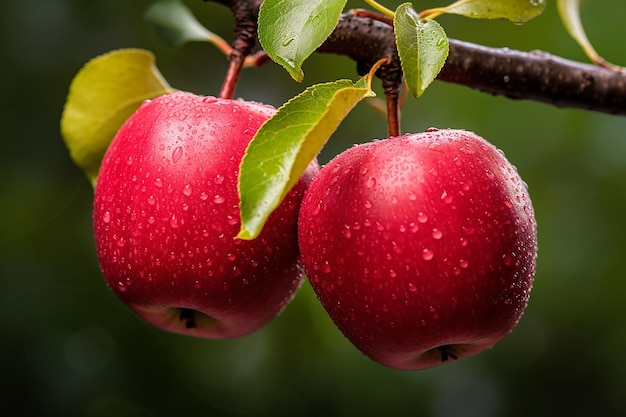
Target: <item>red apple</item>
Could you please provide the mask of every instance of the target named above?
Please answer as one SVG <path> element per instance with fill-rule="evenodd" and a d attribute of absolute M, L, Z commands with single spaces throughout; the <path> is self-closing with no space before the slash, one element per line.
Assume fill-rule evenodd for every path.
<path fill-rule="evenodd" d="M 527 188 L 516 170 L 499 150 L 475 134 L 466 131 L 430 129 L 424 133 L 401 136 L 352 147 L 329 162 L 314 179 L 303 200 L 299 220 L 299 241 L 302 259 L 312 287 L 335 324 L 354 345 L 373 360 L 393 368 L 406 369 L 428 368 L 446 361 L 471 355 L 491 347 L 512 331 L 526 307 L 534 277 L 536 258 L 536 224 Z"/>
<path fill-rule="evenodd" d="M 297 215 L 304 191 L 318 167 L 314 162 L 268 220 L 262 234 L 252 242 L 235 239 L 240 227 L 237 185 L 239 166 L 247 145 L 263 122 L 275 114 L 275 109 L 258 103 L 204 97 L 182 92 L 163 96 L 143 104 L 123 125 L 112 142 L 102 163 L 96 185 L 93 217 L 97 255 L 101 269 L 111 289 L 134 312 L 153 325 L 173 332 L 208 338 L 238 337 L 256 330 L 276 316 L 292 298 L 303 280 L 297 244 Z"/>

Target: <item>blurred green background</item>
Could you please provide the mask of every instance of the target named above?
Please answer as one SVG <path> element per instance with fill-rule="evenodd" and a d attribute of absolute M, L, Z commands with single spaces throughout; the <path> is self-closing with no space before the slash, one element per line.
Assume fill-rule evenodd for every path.
<path fill-rule="evenodd" d="M 529 307 L 515 331 L 492 350 L 445 366 L 418 372 L 395 371 L 376 364 L 357 352 L 334 327 L 306 284 L 283 314 L 257 333 L 237 340 L 209 341 L 168 334 L 147 325 L 130 313 L 106 287 L 96 263 L 91 226 L 92 189 L 70 159 L 59 134 L 59 120 L 70 80 L 87 59 L 121 47 L 141 47 L 155 51 L 159 68 L 173 86 L 201 94 L 218 94 L 227 60 L 209 44 L 190 44 L 176 50 L 162 45 L 141 18 L 149 0 L 4 0 L 0 3 L 1 109 L 0 194 L 0 396 L 2 408 L 21 416 L 447 416 L 626 416 L 626 302 L 626 118 L 495 97 L 460 86 L 436 82 L 421 99 L 406 102 L 402 130 L 416 132 L 431 126 L 463 128 L 477 132 L 505 151 L 529 185 L 538 220 L 540 261 Z M 587 60 L 561 26 L 552 0 L 544 15 L 523 27 L 500 21 L 478 22 L 452 16 L 439 18 L 450 36 L 495 47 L 548 51 L 574 60 Z M 357 77 L 353 63 L 343 56 L 315 55 L 305 64 L 305 85 L 297 84 L 276 64 L 244 71 L 236 96 L 279 105 L 312 83 Z M 626 4 L 623 0 L 587 1 L 583 16 L 590 37 L 604 58 L 626 66 L 623 38 Z M 364 102 L 345 121 L 321 155 L 322 163 L 351 144 L 386 136 L 385 120 Z M 210 29 L 229 39 L 232 22 L 227 9 L 215 4 L 192 0 L 185 1 Z M 442 6 L 440 2 L 419 0 L 415 8 Z M 364 2 L 350 1 L 349 6 L 366 7 Z M 391 9 L 400 3 L 385 2 Z"/>

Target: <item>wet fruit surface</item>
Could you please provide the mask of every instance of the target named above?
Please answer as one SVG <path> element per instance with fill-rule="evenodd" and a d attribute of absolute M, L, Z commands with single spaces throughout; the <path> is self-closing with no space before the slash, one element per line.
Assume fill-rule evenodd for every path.
<path fill-rule="evenodd" d="M 350 148 L 326 165 L 314 180 L 303 201 L 299 222 L 299 242 L 307 274 L 316 293 L 333 320 L 352 343 L 371 358 L 388 366 L 406 369 L 419 369 L 469 355 L 490 347 L 508 334 L 517 323 L 528 301 L 534 275 L 536 254 L 536 229 L 531 202 L 525 185 L 516 170 L 496 148 L 471 132 L 432 129 L 420 134 L 392 138 Z"/>
<path fill-rule="evenodd" d="M 257 103 L 202 97 L 187 93 L 175 93 L 145 103 L 122 127 L 107 152 L 100 171 L 96 188 L 93 214 L 97 253 L 102 271 L 111 289 L 136 313 L 156 326 L 175 332 L 206 337 L 235 337 L 254 331 L 278 314 L 291 299 L 303 279 L 298 260 L 296 225 L 298 209 L 306 184 L 301 179 L 269 220 L 261 236 L 253 241 L 243 241 L 235 238 L 239 230 L 237 179 L 240 161 L 248 144 L 262 123 L 274 113 L 275 109 Z"/>

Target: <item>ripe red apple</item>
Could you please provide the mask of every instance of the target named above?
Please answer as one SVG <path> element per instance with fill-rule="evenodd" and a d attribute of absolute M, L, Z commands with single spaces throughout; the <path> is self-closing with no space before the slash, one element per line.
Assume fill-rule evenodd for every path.
<path fill-rule="evenodd" d="M 123 125 L 112 142 L 102 163 L 96 185 L 93 217 L 97 255 L 101 269 L 111 289 L 134 312 L 153 325 L 173 332 L 208 338 L 221 338 L 242 336 L 256 330 L 277 315 L 293 297 L 303 279 L 297 244 L 297 215 L 305 189 L 318 168 L 315 161 L 268 220 L 262 234 L 255 240 L 245 241 L 235 238 L 240 228 L 237 183 L 240 162 L 248 144 L 262 123 L 274 114 L 275 108 L 257 103 L 204 97 L 182 92 L 163 96 L 144 103 Z"/>
<path fill-rule="evenodd" d="M 492 346 L 512 331 L 526 307 L 534 277 L 536 258 L 536 224 L 527 188 L 516 170 L 495 147 L 476 135 L 467 131 L 430 129 L 423 133 L 395 137 L 349 148 L 323 167 L 305 194 L 299 216 L 299 243 L 305 270 L 318 297 L 337 326 L 356 347 L 375 361 L 398 369 L 421 369 L 476 353 Z"/>

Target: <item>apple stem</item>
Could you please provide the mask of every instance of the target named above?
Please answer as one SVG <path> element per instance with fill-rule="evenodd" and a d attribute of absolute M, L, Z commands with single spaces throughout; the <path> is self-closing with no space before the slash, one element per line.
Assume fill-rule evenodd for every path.
<path fill-rule="evenodd" d="M 449 345 L 446 345 L 436 348 L 440 351 L 442 359 L 441 362 L 445 362 L 449 359 L 457 360 L 459 358 L 455 354 L 451 352 L 451 346 Z"/>
<path fill-rule="evenodd" d="M 238 82 L 239 76 L 243 67 L 243 63 L 245 58 L 243 59 L 237 54 L 231 53 L 229 57 L 230 61 L 230 64 L 227 71 L 218 97 L 225 99 L 230 99 L 233 97 L 236 86 Z"/>
<path fill-rule="evenodd" d="M 185 327 L 188 329 L 192 328 L 196 328 L 197 326 L 195 318 L 195 314 L 194 310 L 190 309 L 182 308 L 180 310 L 179 320 L 181 321 L 185 321 Z"/>
<path fill-rule="evenodd" d="M 241 71 L 257 40 L 257 29 L 258 7 L 262 1 L 254 1 L 236 0 L 228 1 L 224 0 L 219 2 L 229 6 L 235 21 L 234 34 L 234 40 L 232 46 L 232 50 L 229 55 L 230 64 L 225 76 L 219 95 L 219 98 L 232 99 Z"/>
<path fill-rule="evenodd" d="M 393 91 L 385 91 L 386 100 L 387 106 L 387 115 L 388 133 L 390 137 L 400 136 L 400 115 L 398 95 L 397 90 Z"/>

